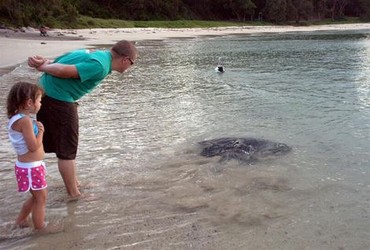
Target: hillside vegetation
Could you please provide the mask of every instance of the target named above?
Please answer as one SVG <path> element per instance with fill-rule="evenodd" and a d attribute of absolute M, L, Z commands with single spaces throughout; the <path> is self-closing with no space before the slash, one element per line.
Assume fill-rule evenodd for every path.
<path fill-rule="evenodd" d="M 124 0 L 0 0 L 0 21 L 3 25 L 16 27 L 25 26 L 31 26 L 36 27 L 40 25 L 57 28 L 128 27 L 201 27 L 220 26 L 273 23 L 278 24 L 295 24 L 299 25 L 320 23 L 329 21 L 333 22 L 370 21 L 370 0 L 364 0 Z"/>

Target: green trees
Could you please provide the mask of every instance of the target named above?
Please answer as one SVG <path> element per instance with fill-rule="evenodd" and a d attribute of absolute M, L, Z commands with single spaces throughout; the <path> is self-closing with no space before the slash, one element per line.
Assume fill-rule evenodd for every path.
<path fill-rule="evenodd" d="M 281 23 L 286 21 L 287 13 L 287 0 L 266 0 L 266 4 L 263 12 L 266 19 L 269 21 L 277 23 Z"/>
<path fill-rule="evenodd" d="M 329 10 L 331 17 L 332 20 L 340 19 L 344 18 L 344 13 L 345 7 L 349 4 L 349 0 L 327 0 L 327 6 Z"/>
<path fill-rule="evenodd" d="M 333 20 L 343 19 L 347 16 L 351 16 L 362 17 L 365 21 L 370 19 L 370 0 L 124 0 L 11 0 L 0 0 L 0 22 L 4 22 L 16 26 L 35 26 L 43 24 L 51 27 L 56 23 L 71 26 L 77 22 L 77 18 L 81 15 L 103 18 L 110 18 L 128 20 L 177 20 L 182 19 L 213 20 L 228 20 L 232 21 L 263 20 L 275 23 L 284 23 L 291 21 L 298 23 L 304 20 L 320 20 L 324 18 L 330 18 Z"/>
<path fill-rule="evenodd" d="M 368 0 L 357 0 L 359 1 L 360 11 L 361 11 L 360 16 L 362 18 L 369 21 L 370 19 L 370 1 Z"/>
<path fill-rule="evenodd" d="M 72 3 L 70 3 L 74 1 L 63 0 L 65 1 L 57 0 L 0 0 L 0 18 L 7 21 L 16 26 L 38 26 L 42 24 L 48 26 L 52 26 L 56 19 L 57 20 L 68 23 L 76 22 L 78 15 L 78 11 Z"/>
<path fill-rule="evenodd" d="M 312 17 L 314 10 L 312 1 L 306 0 L 292 0 L 291 4 L 290 5 L 292 10 L 294 14 L 291 18 L 291 19 L 295 20 L 296 23 L 299 23 L 301 20 L 302 19 L 308 20 L 311 15 Z"/>
<path fill-rule="evenodd" d="M 245 22 L 247 17 L 247 16 L 252 17 L 254 16 L 254 11 L 256 7 L 256 5 L 250 0 L 229 0 L 230 10 L 231 8 L 232 13 L 236 16 L 238 21 L 242 21 Z"/>

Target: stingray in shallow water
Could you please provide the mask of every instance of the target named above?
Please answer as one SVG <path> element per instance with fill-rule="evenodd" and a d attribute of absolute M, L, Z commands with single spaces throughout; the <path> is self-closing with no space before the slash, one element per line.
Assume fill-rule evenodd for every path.
<path fill-rule="evenodd" d="M 234 159 L 243 162 L 251 163 L 263 158 L 268 158 L 272 156 L 278 156 L 283 155 L 291 151 L 291 147 L 283 143 L 279 143 L 261 139 L 249 138 L 245 138 L 228 137 L 216 139 L 208 140 L 199 142 L 202 148 L 200 155 L 207 157 L 221 156 L 221 160 L 227 160 Z"/>

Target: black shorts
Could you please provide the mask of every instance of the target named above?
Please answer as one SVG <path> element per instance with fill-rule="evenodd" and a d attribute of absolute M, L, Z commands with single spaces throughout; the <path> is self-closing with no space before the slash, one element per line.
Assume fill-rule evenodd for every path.
<path fill-rule="evenodd" d="M 78 104 L 69 102 L 60 101 L 45 95 L 42 99 L 42 105 L 40 110 L 37 115 L 37 119 L 44 125 L 45 130 L 43 140 L 44 149 L 46 153 L 56 153 L 56 155 L 59 159 L 70 160 L 74 160 L 76 157 L 78 145 L 79 127 L 79 121 L 77 109 Z"/>

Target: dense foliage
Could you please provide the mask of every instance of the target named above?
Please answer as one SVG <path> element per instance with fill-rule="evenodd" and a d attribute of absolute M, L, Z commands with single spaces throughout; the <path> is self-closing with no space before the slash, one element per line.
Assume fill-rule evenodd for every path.
<path fill-rule="evenodd" d="M 251 21 L 262 20 L 275 23 L 298 22 L 305 20 L 320 20 L 327 18 L 334 20 L 343 20 L 347 17 L 359 17 L 365 20 L 370 20 L 370 0 L 365 0 L 0 0 L 0 22 L 16 26 L 36 26 L 42 24 L 52 27 L 62 23 L 71 27 L 78 22 L 78 17 L 82 15 L 97 18 L 131 20 L 198 20 Z"/>

